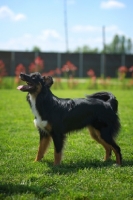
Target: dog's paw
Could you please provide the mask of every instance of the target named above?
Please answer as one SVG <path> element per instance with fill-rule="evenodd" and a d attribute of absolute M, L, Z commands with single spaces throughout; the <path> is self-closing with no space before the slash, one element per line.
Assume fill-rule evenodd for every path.
<path fill-rule="evenodd" d="M 41 159 L 36 158 L 34 161 L 35 162 L 41 162 L 42 161 L 42 157 Z"/>
<path fill-rule="evenodd" d="M 117 167 L 121 167 L 121 165 L 116 163 L 112 166 Z"/>

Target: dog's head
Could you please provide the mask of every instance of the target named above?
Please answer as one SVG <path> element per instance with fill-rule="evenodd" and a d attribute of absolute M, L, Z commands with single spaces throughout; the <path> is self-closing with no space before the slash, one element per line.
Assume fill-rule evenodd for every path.
<path fill-rule="evenodd" d="M 24 85 L 21 85 L 16 88 L 24 92 L 35 93 L 37 92 L 38 93 L 44 88 L 50 88 L 52 86 L 53 82 L 53 78 L 50 76 L 46 77 L 44 76 L 40 76 L 42 75 L 38 72 L 34 72 L 36 73 L 31 73 L 30 75 L 22 73 L 20 73 L 20 78 L 21 80 L 26 82 L 28 84 Z"/>

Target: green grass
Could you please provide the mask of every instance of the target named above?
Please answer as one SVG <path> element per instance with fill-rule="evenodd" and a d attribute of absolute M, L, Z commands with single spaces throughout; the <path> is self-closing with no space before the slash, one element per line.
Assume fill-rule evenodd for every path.
<path fill-rule="evenodd" d="M 91 139 L 86 129 L 74 133 L 68 136 L 65 146 L 63 162 L 60 166 L 56 167 L 53 166 L 53 145 L 52 143 L 44 159 L 40 162 L 33 163 L 37 152 L 39 140 L 39 136 L 33 124 L 33 116 L 28 104 L 25 99 L 26 94 L 15 90 L 0 90 L 0 199 L 27 200 L 49 199 L 58 200 L 108 200 L 116 199 L 117 200 L 133 200 L 133 90 L 113 90 L 114 93 L 119 101 L 119 113 L 122 125 L 121 131 L 117 140 L 122 150 L 123 158 L 123 163 L 122 167 L 116 167 L 112 164 L 116 163 L 114 154 L 112 160 L 107 162 L 103 162 L 104 151 L 103 147 Z M 80 90 L 53 90 L 54 94 L 61 97 L 82 97 L 86 94 L 92 93 L 96 91 Z"/>

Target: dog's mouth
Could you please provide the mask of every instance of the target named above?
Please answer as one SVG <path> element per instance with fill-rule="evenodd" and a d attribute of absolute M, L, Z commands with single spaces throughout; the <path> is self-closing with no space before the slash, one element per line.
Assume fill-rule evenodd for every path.
<path fill-rule="evenodd" d="M 30 91 L 34 89 L 36 87 L 30 83 L 26 82 L 28 84 L 26 85 L 21 85 L 17 87 L 18 90 L 25 91 Z"/>
<path fill-rule="evenodd" d="M 25 92 L 29 92 L 34 90 L 35 89 L 35 85 L 32 80 L 30 76 L 22 73 L 21 72 L 20 77 L 21 80 L 26 82 L 28 84 L 26 85 L 21 85 L 16 88 L 19 90 Z"/>

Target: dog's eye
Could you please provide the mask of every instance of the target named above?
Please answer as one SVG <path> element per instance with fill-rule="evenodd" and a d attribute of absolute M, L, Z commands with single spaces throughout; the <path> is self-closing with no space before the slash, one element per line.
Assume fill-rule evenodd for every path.
<path fill-rule="evenodd" d="M 35 79 L 36 77 L 36 75 L 33 75 L 32 78 Z"/>

